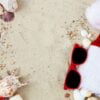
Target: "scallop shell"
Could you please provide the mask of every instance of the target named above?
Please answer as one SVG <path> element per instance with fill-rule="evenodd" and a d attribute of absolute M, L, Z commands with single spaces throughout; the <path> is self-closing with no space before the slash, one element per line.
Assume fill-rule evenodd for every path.
<path fill-rule="evenodd" d="M 1 80 L 0 81 L 0 96 L 6 97 L 10 97 L 14 95 L 16 93 L 17 89 L 18 89 L 23 86 L 27 85 L 27 81 L 26 83 L 21 83 L 19 80 L 20 77 L 14 75 L 14 73 L 12 73 L 12 74 L 7 76 Z"/>

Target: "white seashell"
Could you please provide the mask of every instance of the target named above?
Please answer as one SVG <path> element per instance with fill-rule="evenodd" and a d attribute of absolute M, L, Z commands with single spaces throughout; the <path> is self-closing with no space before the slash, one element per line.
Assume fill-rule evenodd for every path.
<path fill-rule="evenodd" d="M 18 8 L 18 4 L 17 0 L 0 0 L 0 4 L 2 4 L 5 9 L 10 12 L 15 12 Z"/>
<path fill-rule="evenodd" d="M 23 99 L 19 94 L 17 95 L 16 95 L 10 98 L 9 100 L 23 100 Z"/>
<path fill-rule="evenodd" d="M 99 99 L 95 97 L 91 97 L 86 100 L 99 100 Z"/>
<path fill-rule="evenodd" d="M 74 90 L 73 94 L 74 98 L 74 100 L 84 100 L 85 99 L 84 96 L 82 96 L 79 90 Z"/>
<path fill-rule="evenodd" d="M 87 37 L 89 33 L 84 29 L 81 29 L 81 36 L 85 38 Z"/>
<path fill-rule="evenodd" d="M 88 34 L 87 38 L 91 39 L 92 35 L 93 34 Z"/>
<path fill-rule="evenodd" d="M 0 96 L 6 97 L 10 97 L 14 95 L 17 90 L 21 87 L 27 85 L 27 83 L 21 83 L 19 80 L 20 77 L 14 75 L 14 73 L 10 73 L 12 74 L 7 76 L 1 80 L 0 81 Z"/>
<path fill-rule="evenodd" d="M 100 29 L 100 0 L 96 0 L 90 7 L 88 7 L 85 14 L 88 21 L 92 26 L 93 27 L 97 29 Z"/>
<path fill-rule="evenodd" d="M 81 89 L 80 92 L 82 96 L 86 97 L 90 97 L 92 94 L 92 93 L 83 89 Z"/>
<path fill-rule="evenodd" d="M 88 38 L 84 38 L 86 39 L 83 39 L 82 44 L 84 48 L 88 49 L 91 43 L 91 42 Z"/>

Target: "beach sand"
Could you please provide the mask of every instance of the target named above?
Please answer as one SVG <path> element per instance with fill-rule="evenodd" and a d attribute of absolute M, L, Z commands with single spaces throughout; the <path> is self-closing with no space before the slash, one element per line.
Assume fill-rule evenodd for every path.
<path fill-rule="evenodd" d="M 0 65 L 1 63 L 0 74 L 2 76 L 7 72 L 5 71 L 10 70 L 15 68 L 19 68 L 20 70 L 20 75 L 26 76 L 24 80 L 27 81 L 29 80 L 30 82 L 27 86 L 20 89 L 19 89 L 18 93 L 20 93 L 24 99 L 25 100 L 73 100 L 72 95 L 69 99 L 65 97 L 65 93 L 68 91 L 64 91 L 63 86 L 68 67 L 68 61 L 70 53 L 73 43 L 78 42 L 80 43 L 81 39 L 81 35 L 77 32 L 80 30 L 80 21 L 84 15 L 85 10 L 88 5 L 88 3 L 84 0 L 20 0 L 19 2 L 20 6 L 19 7 L 19 11 L 17 11 L 15 15 L 15 19 L 12 22 L 8 23 L 4 23 L 2 20 L 0 23 L 1 28 L 5 29 L 4 30 L 1 35 L 0 45 L 1 49 L 0 54 Z M 75 29 L 76 34 L 76 38 L 70 38 L 70 36 L 66 33 L 71 30 L 74 31 Z M 6 30 L 4 27 L 8 28 Z"/>

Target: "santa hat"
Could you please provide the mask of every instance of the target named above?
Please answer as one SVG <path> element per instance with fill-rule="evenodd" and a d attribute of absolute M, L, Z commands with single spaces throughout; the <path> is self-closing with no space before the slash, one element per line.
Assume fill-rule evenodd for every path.
<path fill-rule="evenodd" d="M 81 79 L 80 89 L 81 88 L 82 88 L 92 92 L 96 94 L 100 95 L 100 35 L 99 35 L 96 40 L 92 42 L 88 50 L 88 54 L 87 59 L 83 64 L 79 66 L 78 70 L 81 76 L 82 81 Z"/>

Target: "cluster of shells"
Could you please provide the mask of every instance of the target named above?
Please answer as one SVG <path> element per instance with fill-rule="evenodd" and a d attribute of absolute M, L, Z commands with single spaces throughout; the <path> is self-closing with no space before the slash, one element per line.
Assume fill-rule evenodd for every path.
<path fill-rule="evenodd" d="M 85 38 L 84 37 L 92 41 L 96 38 L 98 34 L 95 34 L 99 32 L 98 31 L 92 28 L 87 21 L 87 20 L 83 14 L 82 16 L 81 16 L 77 19 L 72 20 L 72 21 L 69 26 L 68 25 L 66 29 L 67 31 L 67 35 L 69 39 L 73 41 L 73 40 L 77 41 L 75 40 L 80 40 L 83 38 L 81 37 Z M 80 34 L 81 32 L 83 36 L 82 36 Z"/>
<path fill-rule="evenodd" d="M 27 82 L 25 83 L 20 82 L 20 78 L 22 77 L 17 74 L 18 70 L 19 69 L 14 69 L 13 71 L 9 71 L 7 76 L 1 79 L 0 82 L 0 97 L 9 98 L 9 100 L 23 100 L 21 96 L 18 94 L 16 94 L 16 91 L 20 88 L 27 85 Z"/>
<path fill-rule="evenodd" d="M 18 8 L 18 4 L 17 0 L 0 0 L 0 18 L 6 22 L 12 21 L 14 17 L 14 11 L 15 13 Z"/>

